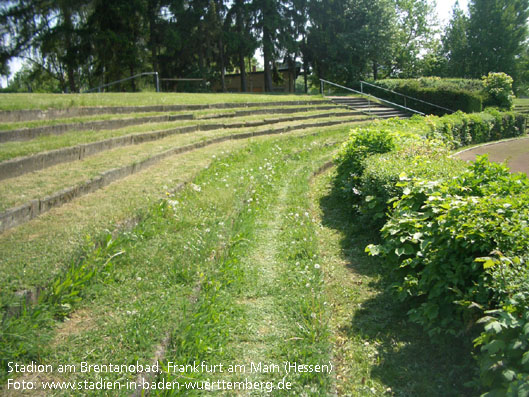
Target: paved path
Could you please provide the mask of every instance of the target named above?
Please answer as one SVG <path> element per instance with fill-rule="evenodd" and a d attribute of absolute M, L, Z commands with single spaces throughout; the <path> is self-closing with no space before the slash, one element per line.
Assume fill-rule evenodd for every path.
<path fill-rule="evenodd" d="M 507 161 L 507 164 L 512 172 L 524 172 L 529 176 L 529 137 L 524 137 L 526 138 L 515 139 L 507 141 L 489 144 L 467 150 L 456 155 L 456 157 L 469 161 L 474 160 L 477 155 L 485 154 L 489 154 L 489 160 L 496 162 L 500 162 Z"/>

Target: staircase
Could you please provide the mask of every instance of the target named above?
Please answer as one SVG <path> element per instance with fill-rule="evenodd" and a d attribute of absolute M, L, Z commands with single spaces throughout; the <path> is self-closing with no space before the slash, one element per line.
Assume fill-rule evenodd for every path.
<path fill-rule="evenodd" d="M 410 114 L 402 110 L 375 102 L 362 97 L 335 96 L 331 97 L 325 97 L 338 105 L 349 107 L 348 108 L 363 112 L 364 114 L 368 114 L 376 118 L 381 118 L 383 119 L 395 117 L 404 118 L 409 118 Z"/>

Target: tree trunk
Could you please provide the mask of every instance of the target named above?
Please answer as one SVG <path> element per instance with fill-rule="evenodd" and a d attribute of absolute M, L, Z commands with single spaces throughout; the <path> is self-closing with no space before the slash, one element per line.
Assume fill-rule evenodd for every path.
<path fill-rule="evenodd" d="M 272 38 L 270 30 L 268 26 L 267 15 L 267 10 L 263 8 L 263 36 L 262 41 L 263 47 L 264 69 L 264 88 L 265 92 L 272 92 L 272 73 L 271 66 L 273 46 Z"/>
<path fill-rule="evenodd" d="M 247 76 L 245 62 L 244 55 L 240 49 L 239 50 L 239 66 L 241 73 L 241 92 L 246 92 L 248 91 L 247 80 Z"/>
<path fill-rule="evenodd" d="M 221 10 L 221 6 L 222 2 L 218 2 L 216 6 L 217 15 L 216 16 L 219 29 L 218 34 L 219 58 L 220 67 L 221 75 L 221 84 L 222 92 L 226 92 L 225 71 L 225 56 L 224 52 L 223 33 L 223 28 Z"/>
<path fill-rule="evenodd" d="M 74 30 L 73 25 L 71 11 L 69 7 L 63 1 L 61 4 L 61 13 L 64 21 L 64 25 L 66 33 L 65 35 L 66 55 L 66 65 L 68 80 L 68 84 L 70 92 L 77 92 L 77 88 L 75 82 L 75 55 L 74 50 L 72 44 L 72 35 Z"/>
<path fill-rule="evenodd" d="M 241 92 L 246 92 L 248 91 L 246 70 L 245 61 L 244 47 L 242 42 L 244 35 L 243 9 L 244 4 L 243 0 L 236 0 L 237 7 L 236 18 L 236 28 L 239 41 L 238 48 L 238 57 L 240 72 L 241 73 L 240 82 Z"/>
<path fill-rule="evenodd" d="M 373 77 L 375 81 L 378 80 L 378 63 L 375 61 L 373 61 Z"/>
<path fill-rule="evenodd" d="M 306 95 L 308 92 L 308 80 L 307 71 L 308 63 L 307 63 L 304 58 L 303 62 L 304 66 L 303 66 L 304 84 L 304 91 Z"/>
<path fill-rule="evenodd" d="M 272 92 L 272 75 L 270 65 L 270 55 L 268 51 L 264 51 L 264 88 L 265 92 Z"/>
<path fill-rule="evenodd" d="M 289 63 L 288 61 L 289 67 L 289 80 L 290 78 L 289 85 L 289 92 L 291 93 L 295 93 L 295 89 L 296 73 L 296 65 L 295 58 L 296 60 L 296 55 L 294 55 L 294 58 L 289 58 Z"/>
<path fill-rule="evenodd" d="M 149 24 L 150 40 L 151 60 L 154 73 L 155 72 L 159 72 L 158 59 L 158 43 L 156 31 L 156 18 L 157 0 L 150 0 L 148 4 L 148 16 Z"/>

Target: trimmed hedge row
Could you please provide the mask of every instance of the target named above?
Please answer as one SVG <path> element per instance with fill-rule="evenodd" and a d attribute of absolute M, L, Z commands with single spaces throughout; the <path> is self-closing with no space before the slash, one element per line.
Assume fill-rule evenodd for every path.
<path fill-rule="evenodd" d="M 378 80 L 374 83 L 381 87 L 455 111 L 460 110 L 467 113 L 482 112 L 484 99 L 482 94 L 483 84 L 480 80 L 470 80 L 465 84 L 463 79 L 423 79 L 394 79 Z M 443 115 L 451 112 L 420 102 L 408 98 L 406 101 L 406 106 L 427 114 Z M 364 91 L 384 99 L 403 105 L 405 100 L 400 96 L 394 93 L 367 86 L 364 86 Z"/>
<path fill-rule="evenodd" d="M 487 392 L 483 395 L 529 395 L 529 184 L 527 176 L 510 174 L 505 166 L 488 162 L 486 158 L 480 158 L 470 166 L 449 157 L 449 147 L 524 134 L 523 119 L 511 113 L 490 112 L 471 115 L 458 114 L 444 117 L 415 117 L 408 121 L 392 120 L 369 127 L 354 130 L 338 156 L 338 176 L 336 182 L 366 221 L 381 228 L 381 244 L 366 247 L 371 254 L 383 257 L 397 297 L 408 303 L 410 319 L 424 326 L 432 337 L 441 334 L 473 336 L 478 352 L 479 375 L 474 386 Z"/>

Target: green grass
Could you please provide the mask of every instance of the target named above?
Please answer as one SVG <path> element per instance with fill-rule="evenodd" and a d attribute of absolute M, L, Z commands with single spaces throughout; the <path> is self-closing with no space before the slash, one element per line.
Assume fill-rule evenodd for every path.
<path fill-rule="evenodd" d="M 217 116 L 224 116 L 229 117 L 240 111 L 248 111 L 265 109 L 271 112 L 262 114 L 263 117 L 273 114 L 274 109 L 286 109 L 299 108 L 301 105 L 287 105 L 289 106 L 265 107 L 258 106 L 250 108 L 243 106 L 238 108 L 216 109 L 195 110 L 172 112 L 138 112 L 114 114 L 105 114 L 86 116 L 28 121 L 0 123 L 0 131 L 4 131 L 17 129 L 32 128 L 74 123 L 84 123 L 93 121 L 148 117 L 167 115 L 188 115 L 193 114 L 197 119 L 206 118 L 217 118 Z M 304 105 L 303 107 L 308 110 L 318 105 Z M 338 107 L 336 111 L 340 110 Z"/>
<path fill-rule="evenodd" d="M 18 157 L 30 155 L 45 151 L 68 147 L 136 133 L 141 133 L 194 125 L 220 124 L 224 123 L 229 124 L 244 122 L 250 122 L 266 120 L 277 121 L 294 116 L 313 116 L 331 113 L 337 113 L 346 114 L 351 112 L 344 109 L 335 109 L 327 111 L 294 112 L 289 114 L 267 114 L 251 116 L 233 117 L 222 118 L 210 120 L 176 121 L 172 122 L 154 123 L 150 123 L 116 129 L 95 131 L 85 130 L 78 131 L 74 130 L 58 135 L 45 135 L 28 141 L 18 142 L 7 142 L 0 144 L 0 161 L 3 161 Z"/>
<path fill-rule="evenodd" d="M 366 245 L 373 241 L 374 231 L 369 231 L 354 217 L 351 209 L 340 193 L 332 187 L 334 172 L 330 172 L 317 179 L 312 190 L 314 207 L 320 217 L 321 227 L 317 228 L 325 277 L 325 299 L 329 304 L 331 336 L 334 359 L 336 363 L 336 393 L 341 396 L 464 396 L 473 395 L 472 390 L 466 389 L 464 383 L 472 379 L 473 368 L 469 353 L 471 349 L 464 341 L 456 339 L 439 340 L 434 344 L 421 328 L 407 321 L 407 308 L 395 300 L 388 289 L 389 285 L 385 279 L 382 265 L 377 258 L 368 257 L 364 250 Z"/>
<path fill-rule="evenodd" d="M 192 114 L 191 110 L 186 112 L 143 112 L 137 113 L 115 114 L 106 114 L 76 117 L 66 118 L 50 119 L 18 122 L 0 123 L 0 130 L 5 131 L 18 129 L 33 128 L 48 126 L 52 126 L 65 124 L 82 123 L 97 121 L 134 118 L 149 117 L 167 115 L 171 115 Z"/>
<path fill-rule="evenodd" d="M 32 311 L 7 324 L 4 335 L 11 335 L 3 346 L 12 347 L 21 354 L 17 360 L 35 359 L 54 365 L 61 363 L 91 362 L 148 363 L 161 340 L 170 332 L 173 340 L 164 360 L 184 362 L 191 360 L 235 360 L 238 350 L 226 347 L 230 338 L 228 330 L 248 324 L 252 317 L 245 317 L 236 304 L 247 291 L 255 291 L 255 277 L 260 277 L 257 263 L 243 259 L 251 253 L 247 248 L 261 244 L 258 239 L 261 222 L 275 222 L 272 209 L 277 208 L 276 189 L 281 186 L 294 201 L 281 209 L 287 216 L 281 227 L 299 225 L 299 219 L 290 213 L 301 198 L 294 186 L 303 183 L 309 172 L 330 155 L 336 140 L 345 138 L 346 129 L 335 129 L 316 136 L 263 139 L 227 156 L 221 156 L 195 179 L 194 184 L 160 204 L 153 203 L 134 229 L 108 240 L 99 248 L 86 250 L 69 274 L 78 274 L 84 266 L 95 269 L 97 273 L 79 287 L 80 302 L 74 302 L 70 321 L 58 326 L 52 315 L 65 312 L 59 293 L 46 296 L 37 308 L 39 315 Z M 323 325 L 312 316 L 318 309 L 313 307 L 320 285 L 316 268 L 307 273 L 295 263 L 293 258 L 277 257 L 280 283 L 276 286 L 272 279 L 268 289 L 281 316 L 287 315 L 289 344 L 278 343 L 279 349 L 270 356 L 279 361 L 295 352 L 306 361 L 322 349 L 313 337 Z M 317 395 L 327 386 L 319 377 L 302 375 L 291 378 L 297 391 Z M 98 374 L 54 374 L 45 375 L 43 380 L 97 380 Z M 304 312 L 295 311 L 290 303 L 312 296 Z M 108 380 L 133 379 L 133 375 L 105 374 Z M 21 340 L 31 340 L 24 352 L 15 349 Z M 64 270 L 55 274 L 59 283 L 67 276 Z M 311 227 L 297 237 L 310 237 Z M 289 261 L 290 270 L 283 268 L 282 258 Z M 287 244 L 292 236 L 285 236 L 278 241 Z M 301 331 L 296 321 L 308 322 Z M 296 267 L 299 277 L 291 273 Z M 289 301 L 284 301 L 285 293 L 289 294 Z"/>
<path fill-rule="evenodd" d="M 51 211 L 23 225 L 0 234 L 0 271 L 5 275 L 0 281 L 0 289 L 15 290 L 31 288 L 44 283 L 56 274 L 76 251 L 76 247 L 83 243 L 85 236 L 99 230 L 112 229 L 114 224 L 133 215 L 138 208 L 142 208 L 181 182 L 187 180 L 218 155 L 245 146 L 249 142 L 275 140 L 278 136 L 265 136 L 241 141 L 230 141 L 169 158 L 137 174 L 127 177 L 91 194 L 79 198 L 72 202 Z M 346 136 L 350 128 L 346 125 L 322 128 L 302 130 L 288 134 L 288 136 L 298 136 L 335 130 Z M 61 183 L 72 184 L 67 179 Z"/>
<path fill-rule="evenodd" d="M 107 93 L 75 94 L 0 94 L 0 110 L 41 109 L 60 109 L 78 107 L 109 106 L 135 106 L 158 105 L 185 105 L 227 103 L 268 102 L 314 100 L 323 99 L 319 96 L 276 94 L 272 95 L 260 94 L 204 94 L 194 93 L 190 94 L 182 93 L 158 93 L 146 92 L 144 93 Z"/>
<path fill-rule="evenodd" d="M 302 127 L 305 123 L 304 121 L 279 123 L 272 126 L 204 131 L 175 135 L 159 140 L 136 145 L 122 147 L 100 153 L 75 162 L 59 164 L 39 171 L 0 181 L 0 210 L 5 210 L 25 203 L 31 200 L 44 197 L 67 187 L 74 186 L 94 177 L 107 170 L 139 162 L 170 149 L 226 135 L 266 130 L 272 128 L 277 129 L 288 126 L 294 127 L 298 126 Z M 340 118 L 345 122 L 354 122 L 356 118 L 346 119 Z M 324 120 L 332 121 L 333 117 Z"/>

